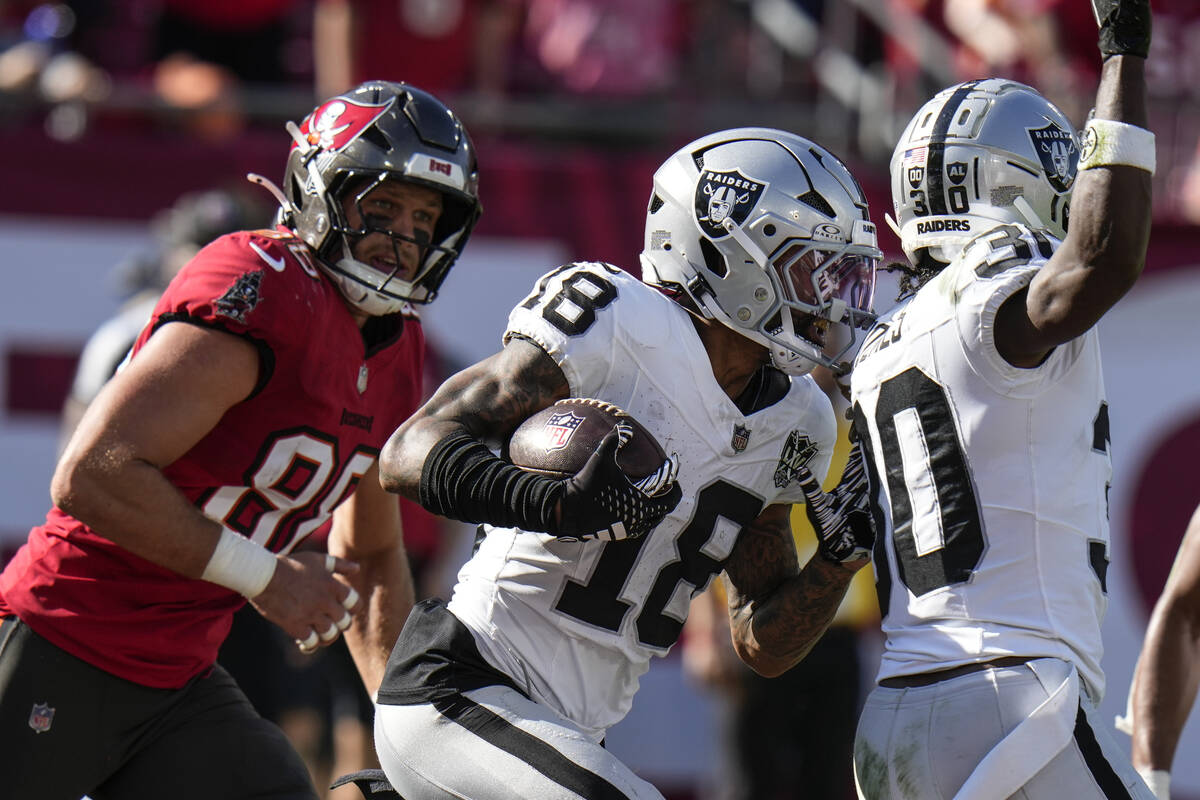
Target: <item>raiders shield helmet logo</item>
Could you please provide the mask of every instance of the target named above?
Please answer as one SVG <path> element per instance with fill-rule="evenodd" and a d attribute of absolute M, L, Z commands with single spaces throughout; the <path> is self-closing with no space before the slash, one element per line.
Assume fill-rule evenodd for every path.
<path fill-rule="evenodd" d="M 961 185 L 967 176 L 967 164 L 964 162 L 952 162 L 946 166 L 946 174 L 953 185 Z"/>
<path fill-rule="evenodd" d="M 776 487 L 782 489 L 795 479 L 798 469 L 808 463 L 817 454 L 817 446 L 810 437 L 793 429 L 785 442 L 774 475 L 774 483 Z"/>
<path fill-rule="evenodd" d="M 1050 122 L 1047 126 L 1037 129 L 1027 129 L 1032 144 L 1039 158 L 1048 180 L 1053 188 L 1058 192 L 1064 192 L 1070 189 L 1076 176 L 1079 150 L 1075 137 L 1054 122 Z"/>
<path fill-rule="evenodd" d="M 719 172 L 704 170 L 697 185 L 695 200 L 695 215 L 702 230 L 713 240 L 729 235 L 723 224 L 727 218 L 739 226 L 743 224 L 758 201 L 765 187 L 765 183 L 749 179 L 739 171 Z"/>

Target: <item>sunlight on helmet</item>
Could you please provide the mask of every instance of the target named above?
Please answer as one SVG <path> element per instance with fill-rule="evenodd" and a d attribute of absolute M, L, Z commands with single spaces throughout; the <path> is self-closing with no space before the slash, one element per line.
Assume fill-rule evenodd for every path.
<path fill-rule="evenodd" d="M 746 128 L 715 133 L 685 146 L 657 170 L 646 220 L 645 243 L 641 257 L 644 281 L 657 286 L 699 315 L 715 320 L 767 348 L 775 367 L 790 374 L 803 374 L 818 365 L 840 370 L 842 356 L 855 345 L 855 331 L 872 325 L 875 268 L 881 256 L 862 190 L 842 162 L 821 146 L 792 133 L 772 129 Z M 841 324 L 851 334 L 837 353 L 825 353 L 828 325 Z"/>
<path fill-rule="evenodd" d="M 1079 146 L 1076 130 L 1063 113 L 1033 88 L 1010 80 L 990 79 L 963 83 L 943 90 L 919 109 L 902 133 L 891 160 L 891 181 L 896 230 L 909 261 L 917 263 L 923 250 L 939 262 L 949 263 L 974 236 L 1001 223 L 1017 223 L 1041 230 L 1058 239 L 1064 238 L 1069 220 L 1069 201 L 1077 169 Z"/>

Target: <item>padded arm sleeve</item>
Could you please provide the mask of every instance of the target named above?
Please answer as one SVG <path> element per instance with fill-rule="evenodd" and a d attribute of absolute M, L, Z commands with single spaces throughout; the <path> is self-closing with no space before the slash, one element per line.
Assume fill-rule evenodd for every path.
<path fill-rule="evenodd" d="M 420 504 L 433 513 L 465 522 L 486 523 L 502 527 L 515 527 L 528 531 L 556 534 L 553 516 L 555 507 L 564 492 L 563 482 L 525 471 L 494 455 L 488 447 L 467 433 L 454 433 L 438 441 L 431 450 L 423 466 L 419 490 Z"/>

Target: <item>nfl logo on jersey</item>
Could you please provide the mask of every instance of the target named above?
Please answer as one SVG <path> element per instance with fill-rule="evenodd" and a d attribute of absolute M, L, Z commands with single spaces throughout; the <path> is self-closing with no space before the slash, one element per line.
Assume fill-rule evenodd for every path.
<path fill-rule="evenodd" d="M 748 445 L 751 431 L 746 427 L 735 423 L 733 430 L 733 434 L 731 440 L 731 446 L 735 454 L 744 451 Z"/>
<path fill-rule="evenodd" d="M 569 412 L 552 415 L 545 424 L 545 429 L 547 436 L 547 451 L 560 450 L 568 444 L 574 432 L 584 420 L 584 418 Z"/>
<path fill-rule="evenodd" d="M 30 728 L 39 733 L 46 732 L 50 730 L 52 722 L 55 712 L 54 708 L 49 707 L 47 703 L 40 703 L 33 706 L 28 723 Z"/>

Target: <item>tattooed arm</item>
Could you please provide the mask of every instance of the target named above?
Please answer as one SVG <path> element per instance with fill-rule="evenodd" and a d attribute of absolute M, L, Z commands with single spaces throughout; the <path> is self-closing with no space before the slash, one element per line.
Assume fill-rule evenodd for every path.
<path fill-rule="evenodd" d="M 529 416 L 567 396 L 569 386 L 559 366 L 539 346 L 522 337 L 512 337 L 501 351 L 449 378 L 426 404 L 396 430 L 385 445 L 380 457 L 380 480 L 385 488 L 419 502 L 419 487 L 423 465 L 431 449 L 440 440 L 451 434 L 464 432 L 482 441 L 503 441 Z"/>
<path fill-rule="evenodd" d="M 800 661 L 821 637 L 833 618 L 854 574 L 866 560 L 843 566 L 816 555 L 800 570 L 790 525 L 790 506 L 772 504 L 742 530 L 725 568 L 731 630 L 735 648 L 740 658 L 755 671 L 766 677 L 777 677 Z"/>

